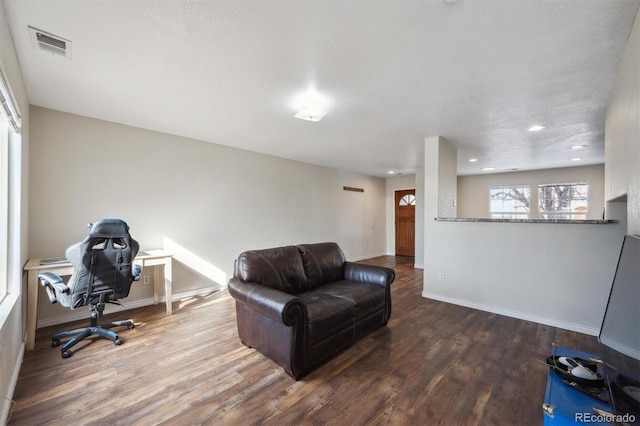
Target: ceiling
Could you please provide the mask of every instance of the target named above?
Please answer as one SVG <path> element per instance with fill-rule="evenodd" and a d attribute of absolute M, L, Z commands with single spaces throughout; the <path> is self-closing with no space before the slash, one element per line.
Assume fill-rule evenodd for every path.
<path fill-rule="evenodd" d="M 390 170 L 409 175 L 424 163 L 424 137 L 441 136 L 458 148 L 458 175 L 479 174 L 484 167 L 496 167 L 495 172 L 604 163 L 604 109 L 640 0 L 369 0 L 316 1 L 270 0 L 205 1 L 189 0 L 4 0 L 8 20 L 31 104 L 57 110 L 363 174 L 387 177 Z M 293 99 L 311 85 L 331 101 L 325 119 L 315 123 L 294 118 Z M 71 41 L 71 60 L 33 47 L 27 27 L 31 26 Z M 538 133 L 526 130 L 536 123 L 547 127 Z M 574 144 L 587 146 L 579 151 L 569 150 Z"/>

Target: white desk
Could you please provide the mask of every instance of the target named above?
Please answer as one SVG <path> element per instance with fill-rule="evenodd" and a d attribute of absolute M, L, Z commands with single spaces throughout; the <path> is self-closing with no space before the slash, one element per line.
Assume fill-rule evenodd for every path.
<path fill-rule="evenodd" d="M 56 263 L 43 262 L 44 259 L 37 258 L 33 259 L 29 259 L 23 269 L 28 272 L 27 303 L 27 350 L 33 349 L 35 345 L 35 337 L 37 325 L 37 319 L 39 284 L 37 276 L 44 272 L 52 272 L 62 276 L 66 276 L 71 275 L 73 268 L 70 263 L 66 262 Z M 142 251 L 135 259 L 135 263 L 142 265 L 143 269 L 148 266 L 154 266 L 154 304 L 158 304 L 162 278 L 164 274 L 164 282 L 166 302 L 166 309 L 167 315 L 172 315 L 172 255 L 160 249 Z"/>

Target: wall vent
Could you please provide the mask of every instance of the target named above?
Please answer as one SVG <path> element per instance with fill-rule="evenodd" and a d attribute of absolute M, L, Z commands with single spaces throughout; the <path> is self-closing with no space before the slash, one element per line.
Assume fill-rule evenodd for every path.
<path fill-rule="evenodd" d="M 29 26 L 29 31 L 33 47 L 36 49 L 45 51 L 49 53 L 65 57 L 71 60 L 71 41 L 33 27 Z"/>

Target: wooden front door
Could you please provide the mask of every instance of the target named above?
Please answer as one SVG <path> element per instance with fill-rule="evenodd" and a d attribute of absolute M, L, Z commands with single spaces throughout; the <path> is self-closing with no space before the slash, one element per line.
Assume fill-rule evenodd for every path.
<path fill-rule="evenodd" d="M 395 249 L 396 255 L 415 256 L 415 189 L 403 190 L 395 191 Z"/>

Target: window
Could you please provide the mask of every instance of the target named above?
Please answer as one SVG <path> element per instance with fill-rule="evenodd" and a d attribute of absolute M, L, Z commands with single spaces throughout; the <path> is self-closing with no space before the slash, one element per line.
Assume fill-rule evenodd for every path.
<path fill-rule="evenodd" d="M 9 181 L 10 177 L 9 162 L 9 143 L 10 131 L 12 136 L 20 132 L 21 123 L 21 119 L 17 104 L 8 84 L 2 67 L 0 65 L 0 254 L 0 297 L 0 302 L 4 299 L 9 290 L 8 281 L 9 249 L 9 211 L 11 206 L 11 202 L 9 198 Z"/>
<path fill-rule="evenodd" d="M 491 218 L 498 219 L 529 219 L 530 191 L 530 187 L 526 184 L 521 186 L 498 186 L 490 188 L 490 208 Z"/>
<path fill-rule="evenodd" d="M 8 287 L 8 213 L 9 209 L 8 186 L 8 147 L 9 125 L 2 115 L 0 115 L 0 253 L 4 253 L 0 257 L 0 301 L 2 301 L 7 293 Z"/>
<path fill-rule="evenodd" d="M 402 197 L 399 202 L 399 206 L 415 206 L 415 195 L 411 194 L 407 194 Z"/>
<path fill-rule="evenodd" d="M 558 184 L 538 185 L 539 213 L 541 219 L 558 219 L 583 220 L 587 218 L 588 206 L 588 183 L 572 183 L 568 184 Z"/>

